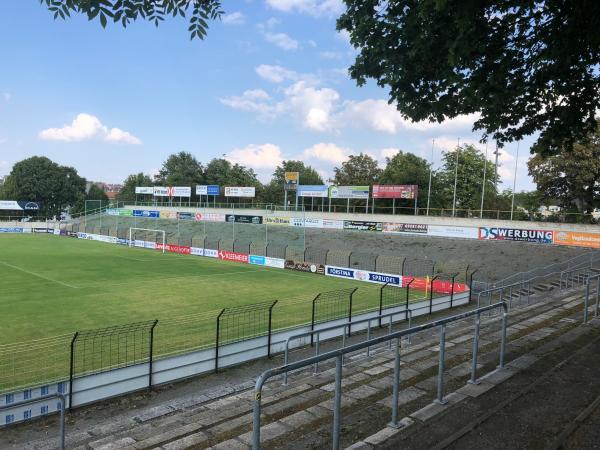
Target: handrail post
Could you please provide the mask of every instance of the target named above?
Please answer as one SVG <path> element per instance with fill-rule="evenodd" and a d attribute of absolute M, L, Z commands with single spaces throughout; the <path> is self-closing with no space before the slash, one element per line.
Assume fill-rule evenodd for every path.
<path fill-rule="evenodd" d="M 396 349 L 394 361 L 394 373 L 393 384 L 392 407 L 392 416 L 391 423 L 388 425 L 393 428 L 399 428 L 398 419 L 398 406 L 399 400 L 400 378 L 400 338 L 396 338 Z"/>
<path fill-rule="evenodd" d="M 289 346 L 290 338 L 286 339 L 284 354 L 284 365 L 287 366 L 289 361 Z M 285 387 L 288 383 L 288 371 L 284 372 L 283 380 L 283 384 Z"/>
<path fill-rule="evenodd" d="M 380 329 L 382 327 L 382 323 L 381 318 L 383 307 L 383 291 L 385 288 L 389 283 L 387 281 L 380 289 L 379 308 L 379 325 Z"/>
<path fill-rule="evenodd" d="M 445 349 L 446 329 L 446 325 L 442 324 L 440 327 L 439 359 L 438 371 L 437 390 L 437 397 L 435 403 L 443 405 L 447 403 L 447 401 L 444 397 L 444 379 L 445 357 Z"/>
<path fill-rule="evenodd" d="M 316 334 L 315 352 L 315 356 L 318 356 L 319 354 L 320 340 L 320 334 L 318 331 Z M 318 373 L 318 368 L 319 364 L 318 361 L 314 363 L 313 375 L 317 375 Z"/>
<path fill-rule="evenodd" d="M 507 324 L 507 312 L 504 308 L 502 312 L 501 327 L 501 343 L 499 359 L 499 364 L 498 368 L 503 370 L 504 365 L 506 346 Z"/>
<path fill-rule="evenodd" d="M 478 348 L 480 329 L 480 314 L 478 313 L 475 319 L 475 327 L 473 343 L 473 349 L 472 364 L 471 377 L 468 381 L 469 384 L 480 384 L 476 376 L 477 368 L 478 352 Z"/>
<path fill-rule="evenodd" d="M 148 389 L 152 389 L 153 360 L 154 338 L 154 330 L 158 322 L 157 318 L 152 325 L 150 329 L 149 338 L 149 361 L 148 384 Z"/>
<path fill-rule="evenodd" d="M 342 355 L 339 355 L 336 359 L 335 387 L 333 428 L 332 433 L 333 437 L 332 448 L 334 450 L 339 450 L 340 444 L 341 418 L 341 407 L 342 363 Z"/>
<path fill-rule="evenodd" d="M 259 379 L 255 388 L 254 396 L 253 415 L 252 443 L 252 450 L 260 450 L 260 433 L 261 411 L 262 384 L 258 384 L 260 383 Z"/>
<path fill-rule="evenodd" d="M 348 337 L 350 337 L 351 333 L 351 324 L 352 316 L 353 296 L 357 289 L 358 291 L 358 286 L 350 292 L 349 302 L 348 321 L 349 322 L 348 327 Z"/>
<path fill-rule="evenodd" d="M 311 323 L 311 331 L 314 331 L 315 327 L 315 315 L 316 309 L 315 311 L 316 306 L 316 302 L 319 298 L 321 294 L 320 292 L 313 300 L 312 303 Z M 314 337 L 312 333 L 311 334 L 311 346 L 313 346 Z"/>
<path fill-rule="evenodd" d="M 268 330 L 267 355 L 270 360 L 271 357 L 271 351 L 272 329 L 272 311 L 275 305 L 277 304 L 278 300 L 275 300 L 271 305 L 269 308 L 268 325 Z"/>
<path fill-rule="evenodd" d="M 584 308 L 583 315 L 583 324 L 587 326 L 588 320 L 588 309 L 590 290 L 590 279 L 589 274 L 587 278 L 585 281 L 586 288 L 585 293 Z"/>
<path fill-rule="evenodd" d="M 371 336 L 371 320 L 369 319 L 367 323 L 367 341 L 369 341 Z M 370 346 L 368 346 L 367 349 L 367 357 L 371 356 L 370 355 Z"/>
<path fill-rule="evenodd" d="M 65 450 L 65 396 L 61 394 L 58 394 L 60 401 L 61 405 L 60 412 L 60 422 L 59 429 L 60 439 L 59 446 L 60 450 Z"/>
<path fill-rule="evenodd" d="M 597 278 L 596 295 L 595 315 L 596 318 L 598 318 L 600 305 L 600 275 L 597 275 L 596 278 Z"/>
<path fill-rule="evenodd" d="M 69 386 L 69 410 L 72 410 L 73 397 L 74 365 L 74 348 L 76 340 L 79 334 L 78 330 L 74 334 L 70 344 L 70 363 Z"/>
<path fill-rule="evenodd" d="M 429 314 L 431 315 L 433 311 L 432 312 L 432 308 L 433 304 L 432 305 L 433 297 L 433 281 L 439 277 L 439 273 L 438 275 L 432 277 L 430 284 L 430 303 Z"/>
<path fill-rule="evenodd" d="M 219 334 L 220 330 L 220 319 L 224 312 L 225 312 L 226 308 L 223 308 L 219 314 L 218 315 L 216 321 L 216 329 L 215 350 L 215 373 L 218 373 L 218 368 L 219 348 L 219 344 L 220 338 Z"/>
<path fill-rule="evenodd" d="M 472 298 L 473 280 L 473 275 L 480 269 L 476 269 L 470 274 L 469 289 L 469 305 L 471 302 Z"/>

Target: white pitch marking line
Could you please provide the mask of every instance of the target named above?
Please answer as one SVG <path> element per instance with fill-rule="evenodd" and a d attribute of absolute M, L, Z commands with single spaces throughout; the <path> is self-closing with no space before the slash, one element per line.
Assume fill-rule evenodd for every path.
<path fill-rule="evenodd" d="M 9 267 L 37 277 L 51 282 L 57 283 L 64 286 L 75 289 L 78 289 L 78 287 L 56 280 L 49 278 L 39 274 L 13 265 L 3 261 L 0 261 L 0 263 L 4 264 L 4 265 Z"/>
<path fill-rule="evenodd" d="M 118 255 L 113 255 L 116 257 L 129 260 L 145 262 L 151 261 L 155 261 L 155 259 L 145 259 L 135 258 Z"/>

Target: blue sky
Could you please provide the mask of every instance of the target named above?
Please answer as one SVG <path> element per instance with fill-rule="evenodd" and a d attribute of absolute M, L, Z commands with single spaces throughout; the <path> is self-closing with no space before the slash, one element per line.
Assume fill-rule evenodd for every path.
<path fill-rule="evenodd" d="M 110 24 L 106 30 L 80 16 L 64 22 L 55 20 L 38 1 L 4 0 L 0 24 L 0 176 L 8 173 L 15 162 L 33 155 L 45 155 L 59 163 L 74 166 L 85 178 L 113 183 L 122 181 L 128 174 L 140 171 L 153 175 L 168 155 L 185 149 L 204 162 L 223 156 L 253 168 L 265 182 L 281 159 L 302 159 L 328 177 L 350 153 L 367 152 L 382 161 L 400 148 L 430 159 L 432 139 L 436 139 L 434 166 L 439 166 L 441 151 L 454 145 L 460 137 L 462 142 L 477 142 L 480 136 L 470 133 L 473 117 L 460 117 L 442 124 L 409 123 L 387 104 L 387 93 L 372 83 L 360 88 L 346 74 L 355 54 L 346 37 L 335 31 L 335 20 L 343 9 L 341 0 L 223 0 L 226 14 L 221 22 L 212 23 L 206 41 L 189 41 L 186 19 L 170 19 L 158 28 L 141 21 L 126 29 Z M 533 188 L 525 166 L 532 140 L 527 138 L 520 146 L 517 190 Z M 511 187 L 517 144 L 509 144 L 502 154 L 500 172 L 506 187 Z"/>

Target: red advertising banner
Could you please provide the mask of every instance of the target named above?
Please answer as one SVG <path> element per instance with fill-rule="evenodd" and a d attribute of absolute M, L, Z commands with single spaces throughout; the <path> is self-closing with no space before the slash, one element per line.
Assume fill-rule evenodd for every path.
<path fill-rule="evenodd" d="M 413 280 L 409 288 L 427 292 L 432 288 L 434 293 L 449 294 L 452 292 L 452 284 L 450 281 L 442 280 L 433 280 L 433 286 L 431 286 L 431 281 L 429 277 L 421 278 L 423 277 L 418 277 L 402 276 L 402 283 L 404 288 Z M 461 293 L 467 290 L 466 284 L 462 283 L 454 283 L 454 293 Z"/>
<path fill-rule="evenodd" d="M 223 260 L 240 262 L 247 263 L 248 263 L 249 255 L 247 254 L 220 250 L 218 254 L 219 259 Z"/>
<path fill-rule="evenodd" d="M 418 185 L 373 185 L 373 198 L 389 198 L 412 199 L 416 199 L 418 192 Z"/>
<path fill-rule="evenodd" d="M 191 247 L 187 246 L 183 246 L 168 244 L 161 244 L 157 243 L 155 247 L 156 250 L 163 250 L 163 246 L 165 251 L 170 252 L 182 254 L 191 254 Z"/>

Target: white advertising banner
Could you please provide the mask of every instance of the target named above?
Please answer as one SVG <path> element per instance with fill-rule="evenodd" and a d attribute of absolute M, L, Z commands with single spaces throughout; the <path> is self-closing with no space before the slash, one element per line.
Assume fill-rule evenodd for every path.
<path fill-rule="evenodd" d="M 172 189 L 172 196 L 175 197 L 191 197 L 191 187 L 174 186 Z"/>
<path fill-rule="evenodd" d="M 265 257 L 265 261 L 264 265 L 270 267 L 279 268 L 283 269 L 285 264 L 285 260 L 284 259 L 268 257 Z"/>
<path fill-rule="evenodd" d="M 204 251 L 204 255 L 205 257 L 218 258 L 218 250 L 205 248 Z"/>
<path fill-rule="evenodd" d="M 169 194 L 169 188 L 165 187 L 155 186 L 153 188 L 153 195 L 157 197 L 167 197 Z"/>
<path fill-rule="evenodd" d="M 344 222 L 341 220 L 337 220 L 323 219 L 322 222 L 322 226 L 323 228 L 332 229 L 343 229 L 344 227 Z"/>
<path fill-rule="evenodd" d="M 196 195 L 208 195 L 208 186 L 206 185 L 197 185 L 196 188 Z"/>
<path fill-rule="evenodd" d="M 305 221 L 305 227 L 310 228 L 323 228 L 323 219 L 310 218 L 306 218 Z"/>
<path fill-rule="evenodd" d="M 325 275 L 339 278 L 352 279 L 373 283 L 394 285 L 395 286 L 402 287 L 402 276 L 400 275 L 375 272 L 327 265 L 325 268 Z"/>
<path fill-rule="evenodd" d="M 213 213 L 196 213 L 194 218 L 197 221 L 222 222 L 226 222 L 226 216 L 225 214 Z"/>
<path fill-rule="evenodd" d="M 154 193 L 154 187 L 136 187 L 135 189 L 135 193 L 138 194 L 148 194 L 153 195 Z"/>
<path fill-rule="evenodd" d="M 227 197 L 248 197 L 252 198 L 255 197 L 255 187 L 225 187 L 224 194 Z"/>
<path fill-rule="evenodd" d="M 433 225 L 429 225 L 428 228 L 427 235 L 431 236 L 446 237 L 457 238 L 474 239 L 478 239 L 478 228 L 474 227 L 457 227 L 453 226 Z"/>
<path fill-rule="evenodd" d="M 200 256 L 204 256 L 204 250 L 203 248 L 191 247 L 190 255 Z"/>

